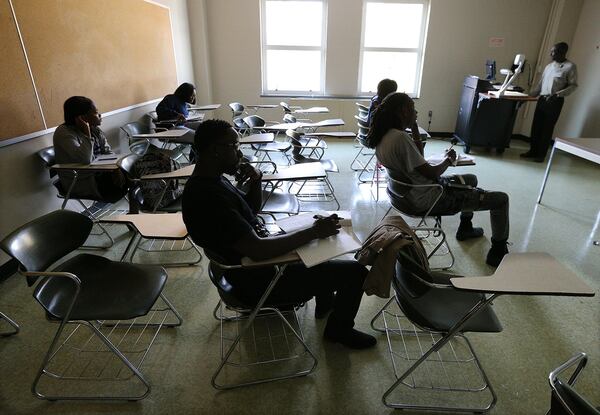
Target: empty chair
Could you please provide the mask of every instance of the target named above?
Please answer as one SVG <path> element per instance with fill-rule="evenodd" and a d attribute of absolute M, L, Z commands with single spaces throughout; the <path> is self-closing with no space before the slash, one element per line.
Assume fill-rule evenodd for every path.
<path fill-rule="evenodd" d="M 551 407 L 546 415 L 600 415 L 600 410 L 596 408 L 577 392 L 573 387 L 577 379 L 587 363 L 587 355 L 581 352 L 576 354 L 567 361 L 551 372 L 549 376 L 549 382 L 552 390 L 551 399 Z M 563 372 L 578 364 L 567 382 L 562 381 L 558 376 Z"/>
<path fill-rule="evenodd" d="M 150 393 L 150 385 L 139 369 L 162 326 L 182 324 L 180 317 L 162 293 L 168 275 L 162 267 L 136 265 L 111 261 L 104 257 L 88 254 L 78 254 L 65 260 L 64 257 L 81 247 L 88 236 L 93 224 L 86 215 L 66 210 L 57 210 L 19 227 L 0 242 L 0 248 L 18 262 L 20 273 L 28 278 L 30 285 L 36 284 L 33 295 L 45 312 L 48 320 L 59 325 L 33 382 L 32 390 L 36 397 L 50 400 L 73 399 L 107 399 L 140 400 Z M 110 382 L 120 386 L 135 382 L 137 391 L 129 387 L 124 389 L 122 394 L 116 393 L 121 389 L 112 385 L 109 392 L 98 389 Z M 159 309 L 153 307 L 160 296 L 165 305 Z M 174 314 L 177 320 L 174 324 L 166 322 Z M 112 353 L 113 359 L 105 358 Z"/>
<path fill-rule="evenodd" d="M 244 105 L 238 102 L 233 102 L 229 104 L 229 106 L 232 112 L 232 119 L 243 116 L 244 115 L 248 115 L 247 111 L 245 109 Z"/>
<path fill-rule="evenodd" d="M 125 124 L 119 128 L 123 131 L 129 142 L 129 148 L 131 152 L 141 156 L 146 153 L 152 144 L 149 139 L 142 138 L 137 140 L 134 136 L 138 134 L 148 134 L 153 132 L 151 128 L 143 123 L 138 121 Z M 164 148 L 160 150 L 173 159 L 176 160 L 180 159 L 184 154 L 185 145 L 181 145 L 172 149 Z"/>
<path fill-rule="evenodd" d="M 450 284 L 450 279 L 456 275 L 432 274 L 427 265 L 420 263 L 415 249 L 422 249 L 418 243 L 406 247 L 399 253 L 392 282 L 394 295 L 375 317 L 372 323 L 374 329 L 384 331 L 388 337 L 388 346 L 393 363 L 396 381 L 383 395 L 384 405 L 393 408 L 418 410 L 485 413 L 495 405 L 497 397 L 475 353 L 473 347 L 464 334 L 469 332 L 494 333 L 502 331 L 502 327 L 484 293 L 460 291 Z M 392 393 L 400 387 L 403 391 L 402 395 Z M 379 319 L 384 327 L 376 327 L 375 323 Z M 424 396 L 421 391 L 428 391 Z"/>
<path fill-rule="evenodd" d="M 255 155 L 261 154 L 264 156 L 260 159 L 266 159 L 270 161 L 273 161 L 269 153 L 282 154 L 289 161 L 286 152 L 292 148 L 291 143 L 275 141 L 271 143 L 252 145 L 252 147 L 255 151 Z M 261 117 L 257 115 L 251 115 L 243 118 L 244 123 L 248 126 L 247 132 L 252 134 L 264 132 L 265 131 L 261 128 L 267 125 L 266 121 Z"/>
<path fill-rule="evenodd" d="M 299 106 L 291 106 L 285 102 L 281 101 L 283 102 L 280 102 L 280 105 L 284 111 L 284 114 L 291 114 L 294 110 L 301 109 L 301 107 Z"/>

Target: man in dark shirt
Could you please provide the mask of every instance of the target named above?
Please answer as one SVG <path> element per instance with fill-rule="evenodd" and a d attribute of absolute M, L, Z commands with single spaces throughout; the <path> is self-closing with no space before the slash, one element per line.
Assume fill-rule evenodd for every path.
<path fill-rule="evenodd" d="M 254 260 L 264 260 L 290 252 L 314 239 L 327 238 L 337 233 L 340 227 L 337 216 L 316 220 L 311 228 L 277 236 L 260 236 L 260 224 L 256 215 L 262 205 L 261 172 L 247 163 L 243 163 L 237 134 L 230 124 L 221 120 L 207 120 L 198 127 L 195 137 L 195 145 L 198 159 L 192 176 L 186 183 L 182 201 L 182 213 L 187 229 L 195 243 L 215 254 L 229 264 L 239 264 L 241 258 L 247 256 Z M 368 270 L 354 261 L 331 261 L 308 269 L 300 264 L 289 264 L 268 299 L 274 303 L 301 302 L 316 296 L 317 300 L 316 314 L 317 318 L 326 316 L 328 309 L 333 307 L 324 332 L 325 339 L 356 349 L 371 347 L 376 344 L 376 339 L 353 328 L 363 292 L 362 286 Z M 255 303 L 265 290 L 273 275 L 272 266 L 228 271 L 225 278 L 245 296 L 244 301 Z M 222 174 L 234 175 L 247 191 L 239 191 Z"/>

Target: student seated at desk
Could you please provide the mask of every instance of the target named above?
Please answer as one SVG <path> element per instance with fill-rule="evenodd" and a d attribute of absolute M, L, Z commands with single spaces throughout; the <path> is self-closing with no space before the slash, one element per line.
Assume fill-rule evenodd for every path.
<path fill-rule="evenodd" d="M 194 85 L 189 83 L 183 83 L 177 87 L 173 94 L 166 95 L 156 108 L 157 118 L 159 122 L 164 121 L 173 121 L 179 124 L 178 128 L 182 128 L 188 130 L 182 138 L 186 143 L 193 144 L 194 140 L 194 134 L 196 129 L 200 123 L 199 121 L 186 121 L 189 115 L 188 104 L 196 104 L 196 91 Z M 190 154 L 190 161 L 193 163 L 195 159 L 194 149 L 192 148 Z"/>
<path fill-rule="evenodd" d="M 384 98 L 389 94 L 397 91 L 397 85 L 396 81 L 387 78 L 380 81 L 377 86 L 377 95 L 372 97 L 367 118 L 367 121 L 369 125 L 372 123 L 373 115 L 376 109 L 381 103 Z"/>
<path fill-rule="evenodd" d="M 64 118 L 65 122 L 57 127 L 53 136 L 53 142 L 57 164 L 66 164 L 73 163 L 89 165 L 98 155 L 111 154 L 111 148 L 106 139 L 104 132 L 100 129 L 101 121 L 101 116 L 92 100 L 82 96 L 74 96 L 67 99 L 64 103 Z M 76 184 L 71 192 L 71 196 L 75 198 L 97 200 L 113 203 L 121 199 L 127 191 L 128 186 L 125 176 L 122 171 L 117 169 L 109 172 L 79 172 Z M 66 193 L 73 181 L 73 174 L 68 171 L 60 171 L 58 175 L 63 188 Z"/>
<path fill-rule="evenodd" d="M 237 133 L 228 122 L 220 120 L 207 120 L 197 128 L 195 140 L 198 161 L 191 177 L 186 184 L 182 201 L 183 219 L 190 235 L 195 243 L 213 252 L 229 264 L 239 264 L 242 257 L 249 257 L 254 260 L 264 260 L 287 253 L 315 239 L 328 237 L 337 233 L 340 226 L 336 217 L 315 220 L 311 228 L 287 234 L 275 236 L 266 235 L 256 215 L 262 205 L 261 172 L 246 163 L 241 163 L 242 158 Z M 308 269 L 301 264 L 289 264 L 268 298 L 277 303 L 294 303 L 316 297 L 317 304 L 315 314 L 317 318 L 324 317 L 332 307 L 323 338 L 358 350 L 376 345 L 376 338 L 354 329 L 354 319 L 358 311 L 363 293 L 362 285 L 367 274 L 366 268 L 354 261 L 340 261 L 327 262 Z M 246 294 L 245 302 L 256 303 L 273 277 L 273 267 L 262 267 L 231 270 L 226 275 L 228 282 Z M 246 183 L 247 193 L 241 192 L 226 179 L 223 174 L 236 175 L 240 183 Z"/>
<path fill-rule="evenodd" d="M 483 229 L 472 227 L 473 211 L 489 210 L 492 230 L 492 246 L 487 255 L 486 264 L 497 267 L 507 251 L 507 241 L 509 234 L 509 199 L 506 193 L 494 191 L 486 191 L 477 187 L 477 177 L 471 174 L 461 175 L 441 176 L 457 157 L 455 150 L 448 150 L 446 159 L 439 165 L 430 165 L 423 156 L 423 149 L 419 135 L 413 135 L 416 139 L 411 138 L 404 130 L 416 126 L 416 113 L 413 100 L 405 93 L 394 93 L 387 96 L 375 112 L 368 138 L 369 148 L 375 148 L 377 158 L 392 178 L 413 185 L 441 184 L 445 187 L 442 196 L 431 212 L 431 216 L 452 214 L 461 212 L 460 224 L 455 237 L 460 241 L 483 236 Z M 413 207 L 415 212 L 425 213 L 439 195 L 439 190 L 433 186 L 425 188 L 412 188 L 406 196 L 406 201 Z"/>

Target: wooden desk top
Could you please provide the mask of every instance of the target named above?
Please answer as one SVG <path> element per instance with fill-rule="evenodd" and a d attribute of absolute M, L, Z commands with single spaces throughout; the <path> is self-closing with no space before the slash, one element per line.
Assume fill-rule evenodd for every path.
<path fill-rule="evenodd" d="M 206 111 L 210 111 L 218 109 L 221 107 L 221 104 L 206 104 L 208 105 L 199 106 L 193 105 L 188 108 L 191 110 Z"/>
<path fill-rule="evenodd" d="M 504 95 L 499 97 L 491 94 L 487 92 L 479 92 L 479 96 L 488 99 L 503 99 L 519 101 L 536 101 L 539 99 L 536 97 L 532 97 L 526 94 L 514 91 L 506 91 Z"/>
<path fill-rule="evenodd" d="M 492 276 L 476 277 L 451 278 L 451 282 L 454 287 L 460 289 L 491 293 L 506 294 L 571 296 L 594 296 L 595 292 L 580 278 L 547 253 L 514 253 L 506 255 Z"/>
<path fill-rule="evenodd" d="M 159 139 L 172 138 L 177 138 L 182 136 L 186 134 L 188 130 L 182 129 L 170 129 L 172 130 L 167 130 L 159 132 L 144 134 L 135 134 L 131 137 L 136 138 L 155 138 Z"/>
<path fill-rule="evenodd" d="M 187 178 L 191 176 L 195 167 L 195 164 L 191 164 L 189 165 L 174 171 L 162 173 L 156 173 L 142 176 L 140 179 L 143 180 L 161 180 L 178 179 L 182 179 Z"/>
<path fill-rule="evenodd" d="M 184 239 L 188 234 L 186 227 L 183 221 L 181 212 L 176 213 L 143 214 L 132 214 L 111 216 L 106 219 L 101 219 L 101 222 L 112 223 L 128 223 L 134 226 L 144 238 L 177 239 Z"/>
<path fill-rule="evenodd" d="M 270 265 L 270 266 L 289 263 L 298 262 L 301 260 L 297 253 L 294 251 L 275 257 L 260 261 L 255 261 L 247 257 L 243 257 L 241 260 L 241 265 L 244 267 L 254 267 L 265 266 Z"/>
<path fill-rule="evenodd" d="M 312 108 L 308 108 L 304 109 L 302 108 L 294 110 L 293 113 L 303 114 L 318 113 L 329 113 L 329 109 L 326 107 L 310 107 Z"/>
<path fill-rule="evenodd" d="M 254 104 L 250 105 L 245 105 L 246 108 L 261 109 L 270 109 L 279 107 L 279 105 L 273 104 Z"/>
<path fill-rule="evenodd" d="M 313 123 L 298 122 L 292 123 L 281 123 L 268 126 L 261 127 L 261 129 L 266 130 L 285 131 L 289 129 L 294 129 L 306 127 L 310 128 L 327 127 L 333 127 L 346 125 L 342 119 L 328 119 Z"/>
<path fill-rule="evenodd" d="M 116 170 L 119 168 L 117 159 L 113 160 L 106 160 L 97 162 L 93 162 L 90 164 L 70 163 L 56 164 L 50 167 L 51 170 L 83 170 L 91 172 L 96 171 L 105 171 Z"/>
<path fill-rule="evenodd" d="M 326 132 L 318 133 L 320 132 L 317 132 L 313 133 L 307 133 L 302 135 L 305 136 L 320 136 L 325 137 L 344 138 L 352 138 L 356 137 L 356 133 L 352 132 Z"/>
<path fill-rule="evenodd" d="M 315 162 L 313 163 L 303 163 L 290 166 L 289 168 L 283 169 L 276 173 L 272 174 L 264 174 L 261 181 L 307 180 L 327 177 L 325 170 L 320 162 Z"/>
<path fill-rule="evenodd" d="M 270 143 L 274 141 L 274 133 L 258 133 L 260 134 L 255 134 L 248 136 L 239 138 L 239 144 L 266 144 Z"/>
<path fill-rule="evenodd" d="M 563 138 L 555 137 L 555 143 L 563 143 L 577 148 L 586 151 L 590 152 L 597 155 L 600 155 L 600 138 Z"/>

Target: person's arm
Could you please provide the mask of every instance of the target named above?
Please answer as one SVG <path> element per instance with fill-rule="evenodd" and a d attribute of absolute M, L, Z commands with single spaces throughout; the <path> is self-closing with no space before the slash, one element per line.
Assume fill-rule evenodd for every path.
<path fill-rule="evenodd" d="M 239 185 L 246 185 L 246 193 L 244 198 L 252 210 L 255 214 L 259 212 L 262 205 L 262 188 L 261 184 L 262 172 L 248 163 L 243 163 L 240 165 L 239 174 L 235 177 Z"/>
<path fill-rule="evenodd" d="M 185 116 L 171 107 L 170 103 L 167 102 L 167 96 L 157 105 L 156 110 L 157 116 L 159 121 L 166 121 L 164 120 L 170 121 L 172 120 L 185 121 Z"/>
<path fill-rule="evenodd" d="M 559 97 L 564 97 L 571 94 L 578 86 L 577 81 L 577 70 L 574 64 L 572 68 L 567 74 L 567 86 L 561 90 L 554 94 Z"/>
<path fill-rule="evenodd" d="M 451 149 L 447 152 L 447 156 L 441 164 L 435 165 L 430 165 L 429 163 L 425 163 L 419 166 L 415 167 L 416 171 L 425 177 L 432 180 L 437 180 L 453 163 L 457 156 L 455 151 Z"/>
<path fill-rule="evenodd" d="M 58 132 L 58 137 L 55 137 L 55 143 L 56 151 L 61 154 L 57 158 L 62 163 L 71 163 L 90 164 L 93 158 L 93 146 L 92 141 L 89 135 L 89 125 L 84 121 L 78 118 L 76 129 L 81 133 L 79 133 L 71 127 L 62 129 Z M 87 126 L 88 135 L 86 136 L 84 132 L 80 132 Z"/>
<path fill-rule="evenodd" d="M 416 145 L 417 149 L 421 155 L 424 155 L 424 144 L 421 139 L 420 134 L 419 128 L 417 122 L 415 121 L 411 127 L 411 132 L 413 141 Z"/>
<path fill-rule="evenodd" d="M 339 233 L 339 218 L 333 214 L 330 218 L 316 219 L 312 227 L 307 229 L 276 236 L 271 236 L 264 238 L 259 237 L 254 231 L 247 233 L 239 239 L 232 245 L 235 250 L 242 255 L 250 258 L 255 261 L 265 260 L 271 258 L 290 252 L 302 246 L 315 239 L 322 239 Z"/>
<path fill-rule="evenodd" d="M 111 154 L 112 150 L 110 145 L 107 140 L 106 136 L 102 130 L 98 127 L 94 127 L 91 131 L 92 135 L 98 140 L 98 142 L 100 149 L 100 154 Z"/>

